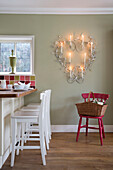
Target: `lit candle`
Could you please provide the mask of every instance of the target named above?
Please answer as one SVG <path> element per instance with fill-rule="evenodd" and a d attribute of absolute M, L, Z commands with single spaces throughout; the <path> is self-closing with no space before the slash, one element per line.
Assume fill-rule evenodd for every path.
<path fill-rule="evenodd" d="M 69 38 L 70 46 L 72 46 L 72 35 L 70 35 Z"/>
<path fill-rule="evenodd" d="M 71 64 L 71 52 L 69 52 L 69 61 Z"/>
<path fill-rule="evenodd" d="M 86 53 L 84 53 L 84 68 L 86 65 Z"/>
<path fill-rule="evenodd" d="M 63 42 L 59 43 L 61 44 L 61 53 L 63 53 Z"/>
<path fill-rule="evenodd" d="M 72 67 L 71 66 L 69 67 L 70 73 L 70 79 L 72 76 Z"/>
<path fill-rule="evenodd" d="M 72 35 L 70 35 L 70 37 L 69 41 L 72 41 Z"/>
<path fill-rule="evenodd" d="M 84 35 L 82 33 L 82 48 L 84 48 Z"/>
<path fill-rule="evenodd" d="M 81 73 L 83 79 L 83 69 L 84 69 L 81 65 Z"/>
<path fill-rule="evenodd" d="M 92 56 L 93 44 L 93 42 L 91 42 L 91 56 Z"/>

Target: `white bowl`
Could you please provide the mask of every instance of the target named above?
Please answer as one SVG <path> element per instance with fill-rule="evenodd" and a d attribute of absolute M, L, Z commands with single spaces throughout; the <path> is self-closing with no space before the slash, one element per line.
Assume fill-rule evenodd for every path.
<path fill-rule="evenodd" d="M 16 85 L 18 84 L 14 85 L 14 89 L 16 89 L 23 90 L 25 86 L 26 85 Z"/>

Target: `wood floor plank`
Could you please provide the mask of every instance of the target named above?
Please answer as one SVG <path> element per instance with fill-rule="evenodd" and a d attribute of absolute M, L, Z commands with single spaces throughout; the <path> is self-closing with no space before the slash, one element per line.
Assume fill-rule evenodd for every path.
<path fill-rule="evenodd" d="M 12 169 L 10 166 L 10 156 L 9 156 L 2 169 L 5 170 L 57 170 L 113 170 L 113 133 L 108 133 L 107 132 L 106 137 L 103 141 L 104 145 L 102 147 L 100 144 L 99 138 L 99 134 L 97 133 L 89 133 L 87 137 L 86 138 L 85 133 L 81 133 L 78 142 L 75 141 L 76 134 L 74 133 L 53 133 L 52 135 L 52 139 L 50 143 L 50 149 L 46 157 L 47 165 L 44 167 L 42 164 L 40 150 L 28 150 L 20 151 L 20 155 L 16 156 L 15 163 L 14 167 Z M 37 144 L 36 141 L 35 144 Z"/>

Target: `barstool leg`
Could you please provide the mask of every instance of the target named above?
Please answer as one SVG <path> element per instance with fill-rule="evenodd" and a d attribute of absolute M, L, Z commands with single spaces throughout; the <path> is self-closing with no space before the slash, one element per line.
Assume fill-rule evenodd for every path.
<path fill-rule="evenodd" d="M 45 136 L 46 142 L 47 150 L 49 150 L 49 141 L 48 128 L 47 120 L 47 116 L 46 115 L 45 126 Z"/>
<path fill-rule="evenodd" d="M 86 137 L 88 134 L 88 118 L 86 118 Z"/>
<path fill-rule="evenodd" d="M 44 134 L 41 133 L 43 133 L 41 128 L 39 132 L 40 136 L 40 141 L 41 153 L 43 165 L 46 165 L 45 152 L 45 146 L 44 142 L 45 142 L 44 138 Z"/>
<path fill-rule="evenodd" d="M 20 145 L 20 141 L 21 131 L 21 123 L 18 123 L 17 132 L 17 137 L 18 147 Z M 19 149 L 17 149 L 16 155 L 19 155 Z"/>
<path fill-rule="evenodd" d="M 47 131 L 45 135 L 46 141 L 47 150 L 49 150 L 49 142 L 47 133 Z"/>
<path fill-rule="evenodd" d="M 15 153 L 15 151 L 16 137 L 16 123 L 15 119 L 12 119 L 11 121 L 12 135 L 12 146 L 11 159 L 11 167 L 15 166 L 14 165 Z"/>
<path fill-rule="evenodd" d="M 103 122 L 102 118 L 101 117 L 101 122 L 102 128 L 103 138 L 105 138 L 105 135 Z"/>
<path fill-rule="evenodd" d="M 103 141 L 102 132 L 101 119 L 98 119 L 99 124 L 99 128 L 100 136 L 101 145 L 103 145 Z"/>
<path fill-rule="evenodd" d="M 76 140 L 77 143 L 78 141 L 79 136 L 81 125 L 82 121 L 82 117 L 80 115 L 80 118 L 79 122 L 77 135 Z"/>
<path fill-rule="evenodd" d="M 24 144 L 24 131 L 25 133 L 24 127 L 24 123 L 22 123 L 22 136 L 21 145 L 23 148 Z M 21 151 L 23 150 L 22 148 Z"/>

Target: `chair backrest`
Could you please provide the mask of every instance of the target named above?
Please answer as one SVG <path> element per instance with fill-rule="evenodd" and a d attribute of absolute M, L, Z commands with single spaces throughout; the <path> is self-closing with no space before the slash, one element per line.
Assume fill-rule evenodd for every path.
<path fill-rule="evenodd" d="M 50 112 L 50 104 L 51 94 L 51 90 L 46 90 L 45 92 L 47 96 L 47 111 Z"/>
<path fill-rule="evenodd" d="M 46 94 L 45 93 L 41 93 L 40 96 L 41 104 L 39 116 L 39 122 L 40 126 L 39 127 L 41 132 L 44 133 L 44 129 L 45 119 L 45 114 L 46 100 Z"/>
<path fill-rule="evenodd" d="M 50 113 L 50 104 L 51 94 L 51 90 L 47 90 L 45 91 L 46 97 L 46 127 L 48 131 L 48 135 L 51 134 L 51 126 Z"/>
<path fill-rule="evenodd" d="M 95 98 L 99 101 L 103 101 L 105 104 L 106 100 L 108 100 L 109 96 L 109 94 L 104 94 L 98 93 L 94 93 Z M 89 93 L 82 93 L 82 96 L 85 101 L 86 102 L 88 98 Z M 93 95 L 91 93 L 90 98 L 91 99 L 93 99 Z"/>

